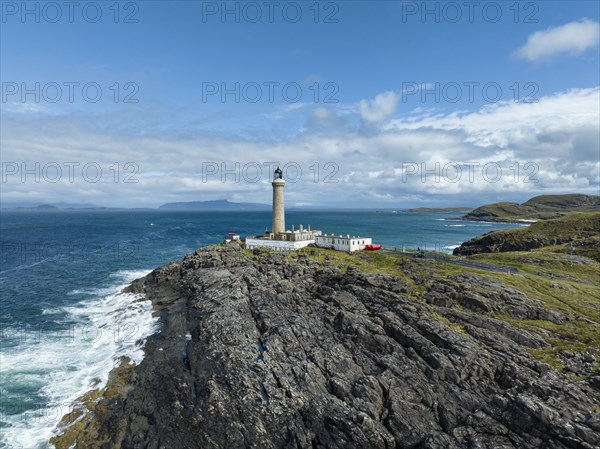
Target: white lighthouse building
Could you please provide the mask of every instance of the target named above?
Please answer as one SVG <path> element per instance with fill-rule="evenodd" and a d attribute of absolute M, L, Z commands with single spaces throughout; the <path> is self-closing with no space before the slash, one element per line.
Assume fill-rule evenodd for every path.
<path fill-rule="evenodd" d="M 272 232 L 277 235 L 285 232 L 285 220 L 284 197 L 285 180 L 284 182 L 281 169 L 277 168 L 274 173 L 274 178 L 272 182 L 273 192 L 272 215 Z"/>
<path fill-rule="evenodd" d="M 293 224 L 290 231 L 285 229 L 285 218 L 284 193 L 285 183 L 281 169 L 278 167 L 274 172 L 272 184 L 273 190 L 272 219 L 272 226 L 271 231 L 266 231 L 264 235 L 246 238 L 244 247 L 251 249 L 260 247 L 278 250 L 296 250 L 314 244 L 319 247 L 351 252 L 356 251 L 380 249 L 380 245 L 373 245 L 371 238 L 346 235 L 323 235 L 320 230 L 311 230 L 310 223 L 306 230 L 301 223 L 296 230 Z"/>
<path fill-rule="evenodd" d="M 285 182 L 282 171 L 279 167 L 274 172 L 272 184 L 273 190 L 272 219 L 272 226 L 271 231 L 267 231 L 263 236 L 258 236 L 244 239 L 246 248 L 250 248 L 263 247 L 280 250 L 295 250 L 315 243 L 315 237 L 320 236 L 323 232 L 316 230 L 311 230 L 310 223 L 306 230 L 301 223 L 297 230 L 293 224 L 290 230 L 286 230 L 285 225 L 285 215 L 284 196 Z"/>

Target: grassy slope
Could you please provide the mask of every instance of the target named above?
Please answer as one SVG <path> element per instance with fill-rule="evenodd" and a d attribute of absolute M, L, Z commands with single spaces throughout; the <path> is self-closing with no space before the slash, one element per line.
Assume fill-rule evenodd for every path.
<path fill-rule="evenodd" d="M 475 260 L 516 267 L 520 270 L 519 275 L 468 268 L 433 259 L 415 259 L 390 253 L 358 253 L 352 254 L 320 249 L 305 251 L 290 253 L 287 261 L 292 262 L 302 253 L 320 262 L 336 264 L 343 272 L 351 265 L 365 272 L 384 273 L 397 276 L 413 288 L 407 295 L 422 302 L 422 296 L 435 282 L 443 280 L 452 275 L 467 273 L 500 281 L 507 286 L 518 290 L 533 298 L 541 300 L 548 309 L 570 313 L 578 318 L 558 324 L 543 320 L 519 320 L 507 315 L 492 315 L 493 318 L 505 321 L 518 328 L 526 329 L 539 335 L 551 345 L 547 348 L 530 350 L 532 355 L 559 370 L 564 366 L 556 354 L 562 351 L 584 352 L 589 347 L 600 349 L 600 263 L 587 259 L 580 258 L 573 263 L 568 255 L 543 251 L 482 254 L 469 257 Z M 432 306 L 432 313 L 456 332 L 464 333 L 464 329 L 437 313 Z"/>
<path fill-rule="evenodd" d="M 557 368 L 561 368 L 561 362 L 555 355 L 561 351 L 581 352 L 590 347 L 600 349 L 600 288 L 600 263 L 588 259 L 584 261 L 579 258 L 572 261 L 569 255 L 542 251 L 520 252 L 481 254 L 469 257 L 477 260 L 513 266 L 521 270 L 519 275 L 496 273 L 490 275 L 534 298 L 542 300 L 549 309 L 574 313 L 578 318 L 559 325 L 543 320 L 515 320 L 508 317 L 497 317 L 519 327 L 541 334 L 551 346 L 544 349 L 531 351 L 535 356 Z M 553 332 L 558 338 L 544 336 L 544 330 Z"/>
<path fill-rule="evenodd" d="M 571 312 L 581 318 L 558 325 L 547 321 L 515 320 L 508 317 L 499 317 L 518 327 L 524 328 L 543 335 L 545 331 L 552 331 L 558 338 L 544 337 L 552 346 L 545 349 L 533 351 L 534 355 L 560 369 L 561 363 L 556 357 L 557 352 L 566 350 L 580 352 L 589 347 L 600 348 L 600 326 L 600 309 L 600 213 L 575 213 L 558 219 L 538 222 L 526 228 L 497 231 L 493 231 L 515 246 L 520 242 L 533 240 L 546 242 L 545 246 L 528 251 L 518 251 L 485 253 L 469 256 L 470 259 L 510 266 L 520 269 L 520 275 L 495 273 L 491 276 L 504 281 L 508 285 L 544 302 L 548 308 L 560 311 Z"/>
<path fill-rule="evenodd" d="M 488 252 L 497 252 L 534 249 L 547 252 L 572 254 L 592 258 L 600 263 L 600 212 L 595 213 L 573 213 L 558 219 L 539 221 L 526 228 L 493 231 L 471 240 L 466 244 L 484 245 Z"/>
<path fill-rule="evenodd" d="M 573 194 L 565 195 L 544 195 L 535 197 L 522 204 L 507 202 L 495 203 L 478 207 L 462 218 L 468 219 L 483 220 L 502 220 L 509 221 L 531 219 L 536 220 L 557 218 L 573 212 L 587 212 L 600 211 L 600 197 L 596 196 Z"/>

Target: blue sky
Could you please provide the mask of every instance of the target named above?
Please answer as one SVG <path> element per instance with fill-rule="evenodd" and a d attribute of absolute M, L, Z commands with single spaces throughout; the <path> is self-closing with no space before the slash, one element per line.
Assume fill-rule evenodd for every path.
<path fill-rule="evenodd" d="M 598 193 L 599 6 L 597 2 L 481 2 L 470 9 L 466 2 L 271 2 L 227 2 L 230 13 L 223 16 L 224 2 L 146 2 L 81 2 L 72 12 L 61 2 L 27 2 L 28 14 L 23 15 L 23 2 L 2 2 L 0 74 L 2 82 L 2 199 L 3 203 L 69 201 L 122 206 L 158 206 L 164 202 L 218 199 L 269 202 L 269 161 L 290 167 L 287 199 L 290 204 L 392 207 L 474 205 L 497 200 L 523 201 L 538 193 Z M 103 90 L 96 103 L 91 101 L 98 85 Z M 67 174 L 68 163 L 78 163 L 73 170 L 71 179 Z M 21 95 L 23 87 L 36 91 L 40 94 Z M 102 170 L 100 177 L 78 169 Z M 223 97 L 223 88 L 238 92 Z M 469 180 L 467 167 L 475 167 Z M 67 97 L 70 84 L 74 101 Z M 255 177 L 256 165 L 264 171 Z"/>

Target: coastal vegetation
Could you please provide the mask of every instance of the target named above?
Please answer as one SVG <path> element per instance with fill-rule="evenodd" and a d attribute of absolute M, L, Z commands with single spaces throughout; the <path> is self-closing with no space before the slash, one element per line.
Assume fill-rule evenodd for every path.
<path fill-rule="evenodd" d="M 544 252 L 565 254 L 588 257 L 600 262 L 600 212 L 590 213 L 578 213 L 572 213 L 561 218 L 539 221 L 525 228 L 500 230 L 492 231 L 465 242 L 453 251 L 455 255 L 468 255 L 482 253 L 525 251 L 534 250 Z"/>
<path fill-rule="evenodd" d="M 477 208 L 460 218 L 464 220 L 502 222 L 517 222 L 521 221 L 526 222 L 557 218 L 576 212 L 600 212 L 600 196 L 576 194 L 566 194 L 564 195 L 543 195 L 534 197 L 524 203 L 520 204 L 511 202 L 502 202 L 485 205 Z"/>

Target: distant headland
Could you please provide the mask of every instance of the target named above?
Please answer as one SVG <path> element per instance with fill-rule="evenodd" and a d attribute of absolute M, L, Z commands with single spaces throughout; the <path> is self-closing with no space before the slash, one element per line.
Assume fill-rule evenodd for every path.
<path fill-rule="evenodd" d="M 542 195 L 534 197 L 521 204 L 510 202 L 501 202 L 485 205 L 477 208 L 471 211 L 463 217 L 455 218 L 457 220 L 503 222 L 521 222 L 528 223 L 543 220 L 559 218 L 575 212 L 600 212 L 600 196 L 577 194 L 565 194 L 563 195 Z"/>

